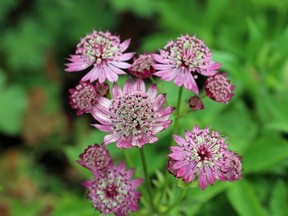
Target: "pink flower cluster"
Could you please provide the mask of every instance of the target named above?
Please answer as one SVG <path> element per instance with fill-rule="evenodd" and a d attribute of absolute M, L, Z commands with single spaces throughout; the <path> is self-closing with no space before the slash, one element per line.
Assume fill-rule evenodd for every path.
<path fill-rule="evenodd" d="M 223 181 L 233 181 L 241 178 L 242 166 L 241 161 L 241 157 L 234 152 L 228 150 L 228 144 L 226 143 L 226 139 L 220 136 L 219 132 L 213 131 L 211 133 L 209 127 L 202 130 L 197 127 L 199 126 L 194 126 L 193 131 L 185 131 L 185 139 L 178 135 L 174 135 L 174 139 L 178 145 L 170 147 L 172 152 L 169 155 L 170 159 L 167 167 L 170 172 L 178 178 L 181 178 L 188 183 L 194 180 L 197 175 L 201 189 L 204 190 L 208 184 L 213 185 L 216 179 Z"/>
<path fill-rule="evenodd" d="M 85 181 L 84 185 L 88 190 L 88 197 L 92 204 L 95 209 L 99 210 L 101 214 L 111 214 L 113 213 L 118 216 L 124 216 L 129 215 L 131 211 L 137 211 L 139 208 L 139 203 L 141 195 L 136 189 L 139 187 L 143 180 L 139 178 L 134 180 L 131 180 L 135 172 L 131 169 L 126 171 L 125 163 L 121 163 L 120 165 L 116 166 L 112 163 L 109 152 L 105 148 L 103 145 L 94 144 L 96 145 L 90 146 L 80 155 L 80 159 L 78 162 L 80 165 L 90 170 L 93 174 L 93 179 Z"/>

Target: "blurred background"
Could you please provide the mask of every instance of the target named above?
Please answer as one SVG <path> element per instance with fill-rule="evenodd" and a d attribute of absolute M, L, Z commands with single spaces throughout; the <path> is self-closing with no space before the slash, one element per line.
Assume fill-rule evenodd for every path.
<path fill-rule="evenodd" d="M 199 188 L 189 189 L 188 196 L 170 215 L 228 215 L 259 216 L 264 215 L 283 216 L 288 215 L 288 96 L 288 1 L 276 0 L 109 0 L 1 0 L 0 5 L 0 174 L 0 216 L 46 216 L 50 215 L 63 216 L 89 216 L 98 214 L 91 206 L 81 182 L 92 177 L 75 162 L 86 147 L 96 142 L 100 144 L 104 134 L 88 125 L 94 121 L 88 114 L 77 117 L 75 110 L 69 107 L 68 89 L 74 87 L 82 77 L 83 73 L 65 73 L 64 69 L 67 57 L 74 52 L 79 39 L 94 29 L 111 32 L 120 35 L 122 41 L 128 38 L 132 39 L 129 51 L 145 52 L 156 51 L 161 48 L 170 40 L 187 33 L 202 38 L 214 54 L 213 60 L 221 62 L 223 72 L 227 72 L 229 78 L 236 87 L 232 101 L 227 105 L 204 100 L 205 110 L 190 113 L 188 118 L 181 119 L 180 123 L 183 129 L 191 130 L 195 123 L 204 128 L 209 126 L 227 136 L 232 149 L 243 156 L 244 175 L 242 180 L 234 183 L 218 183 L 202 192 Z M 155 183 L 161 182 L 160 177 L 153 174 L 153 169 L 163 171 L 171 135 L 171 129 L 160 134 L 160 143 L 147 147 L 149 168 Z M 176 104 L 177 89 L 173 83 L 160 82 L 160 86 L 167 94 L 167 98 L 172 105 Z M 136 168 L 136 176 L 143 176 L 138 151 L 132 148 L 128 153 L 133 161 L 127 165 Z M 118 150 L 112 143 L 108 147 L 115 161 L 123 161 L 123 150 Z M 192 92 L 185 91 L 185 100 L 192 96 Z M 133 215 L 145 215 L 144 209 Z M 144 208 L 141 202 L 140 209 Z"/>

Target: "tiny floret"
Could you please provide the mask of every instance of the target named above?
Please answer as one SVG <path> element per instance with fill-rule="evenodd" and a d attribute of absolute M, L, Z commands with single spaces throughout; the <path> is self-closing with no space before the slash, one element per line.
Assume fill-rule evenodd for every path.
<path fill-rule="evenodd" d="M 155 54 L 142 54 L 137 58 L 135 58 L 134 57 L 132 66 L 129 68 L 128 69 L 130 73 L 137 77 L 142 78 L 148 78 L 152 76 L 155 71 L 154 67 L 152 65 L 156 63 L 153 56 Z"/>
<path fill-rule="evenodd" d="M 156 70 L 155 75 L 161 77 L 161 79 L 167 81 L 174 80 L 174 83 L 178 86 L 184 86 L 186 89 L 191 90 L 196 94 L 200 93 L 199 92 L 198 87 L 195 80 L 198 78 L 198 74 L 206 76 L 211 76 L 215 74 L 217 70 L 221 65 L 220 63 L 214 62 L 211 60 L 212 54 L 207 46 L 200 40 L 194 36 L 185 35 L 185 36 L 178 37 L 176 41 L 169 41 L 167 45 L 164 48 L 164 50 L 160 50 L 160 54 L 154 54 L 154 57 L 157 63 L 153 65 Z"/>
<path fill-rule="evenodd" d="M 111 133 L 104 137 L 103 143 L 106 144 L 116 142 L 117 147 L 122 148 L 130 148 L 134 146 L 141 148 L 144 144 L 153 143 L 158 140 L 156 134 L 167 128 L 172 123 L 169 119 L 170 114 L 174 111 L 174 108 L 167 106 L 163 108 L 162 107 L 166 100 L 166 94 L 161 94 L 157 95 L 157 88 L 155 84 L 150 87 L 146 93 L 145 82 L 141 79 L 137 79 L 133 84 L 129 79 L 124 85 L 123 90 L 115 83 L 112 89 L 113 100 L 102 97 L 99 98 L 97 105 L 93 107 L 92 116 L 101 124 L 94 124 L 93 126 L 102 131 Z"/>
<path fill-rule="evenodd" d="M 74 72 L 81 71 L 90 67 L 92 67 L 88 73 L 82 78 L 82 81 L 88 81 L 92 82 L 98 79 L 101 84 L 107 79 L 111 82 L 114 82 L 118 80 L 118 75 L 126 73 L 121 69 L 127 69 L 131 65 L 125 62 L 133 57 L 134 53 L 123 53 L 128 47 L 130 43 L 130 39 L 126 40 L 121 43 L 119 36 L 113 35 L 110 32 L 94 31 L 90 34 L 87 34 L 80 42 L 77 46 L 75 54 L 72 55 L 67 59 L 71 62 L 66 64 L 67 68 L 65 70 L 68 72 Z"/>
<path fill-rule="evenodd" d="M 227 80 L 227 74 L 225 73 L 222 74 L 218 73 L 213 76 L 207 78 L 205 86 L 206 95 L 213 100 L 223 103 L 227 103 L 232 99 L 233 95 L 233 93 L 232 93 L 235 88 L 235 86 L 231 85 L 229 80 Z"/>
<path fill-rule="evenodd" d="M 126 170 L 125 164 L 123 163 L 117 167 L 111 164 L 107 168 L 104 176 L 100 178 L 96 178 L 84 182 L 84 186 L 88 189 L 88 198 L 91 202 L 94 208 L 100 211 L 101 214 L 114 214 L 118 216 L 125 216 L 129 215 L 133 211 L 137 211 L 139 208 L 139 203 L 141 195 L 136 189 L 139 187 L 143 180 L 138 178 L 139 179 L 132 180 L 134 172 L 132 169 Z"/>
<path fill-rule="evenodd" d="M 69 100 L 70 98 L 70 104 L 72 108 L 77 110 L 77 115 L 80 115 L 84 113 L 89 113 L 92 111 L 92 107 L 97 103 L 97 99 L 98 95 L 94 86 L 90 83 L 81 81 L 73 90 L 73 88 L 69 89 L 70 95 Z"/>
<path fill-rule="evenodd" d="M 197 177 L 201 189 L 204 190 L 207 186 L 207 184 L 214 185 L 216 179 L 223 181 L 229 180 L 230 181 L 238 179 L 241 174 L 242 167 L 241 162 L 237 156 L 233 154 L 227 149 L 228 145 L 225 138 L 222 138 L 218 132 L 212 130 L 211 133 L 209 127 L 202 130 L 197 127 L 199 126 L 194 126 L 193 131 L 185 131 L 185 139 L 177 135 L 174 135 L 174 139 L 178 145 L 170 147 L 172 152 L 168 155 L 172 159 L 168 170 L 178 178 L 181 178 L 188 183 L 192 181 Z"/>

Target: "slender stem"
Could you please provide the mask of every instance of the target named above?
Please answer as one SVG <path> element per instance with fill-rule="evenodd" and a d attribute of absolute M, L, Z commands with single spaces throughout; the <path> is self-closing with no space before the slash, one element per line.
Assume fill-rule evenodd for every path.
<path fill-rule="evenodd" d="M 183 90 L 183 86 L 182 85 L 179 89 L 178 95 L 178 99 L 177 104 L 175 117 L 174 124 L 173 132 L 172 135 L 175 134 L 177 134 L 179 130 L 178 125 L 178 121 L 180 116 L 181 106 L 181 102 Z M 171 142 L 171 146 L 173 145 L 174 141 L 173 137 L 172 136 Z"/>
<path fill-rule="evenodd" d="M 133 167 L 133 162 L 127 150 L 125 148 L 124 151 L 123 150 L 125 158 L 130 167 Z"/>
<path fill-rule="evenodd" d="M 143 146 L 141 149 L 140 147 L 140 151 L 142 162 L 143 168 L 145 179 L 149 199 L 150 207 L 153 213 L 155 211 L 154 202 L 153 204 L 152 190 L 150 182 L 150 179 L 148 174 L 147 165 L 146 161 Z"/>

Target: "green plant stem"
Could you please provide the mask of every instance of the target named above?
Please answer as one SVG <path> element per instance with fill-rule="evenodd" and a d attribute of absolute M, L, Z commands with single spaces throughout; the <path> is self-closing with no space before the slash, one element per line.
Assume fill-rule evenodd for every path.
<path fill-rule="evenodd" d="M 178 124 L 179 120 L 178 122 L 180 115 L 181 107 L 181 103 L 183 90 L 183 86 L 182 85 L 179 89 L 178 95 L 178 99 L 177 104 L 175 117 L 174 122 L 174 126 L 172 135 L 174 134 L 178 134 L 179 128 L 178 129 Z M 174 142 L 173 136 L 171 139 L 171 145 L 169 146 L 172 146 Z"/>
<path fill-rule="evenodd" d="M 153 213 L 154 211 L 155 213 L 155 209 L 152 195 L 152 190 L 150 182 L 150 179 L 148 174 L 147 165 L 146 161 L 143 147 L 141 148 L 140 149 L 141 158 L 142 162 L 143 168 L 145 179 L 147 189 L 148 193 L 150 207 Z"/>
<path fill-rule="evenodd" d="M 123 150 L 125 158 L 128 163 L 130 167 L 133 167 L 133 162 L 127 150 L 124 149 L 124 152 Z"/>

